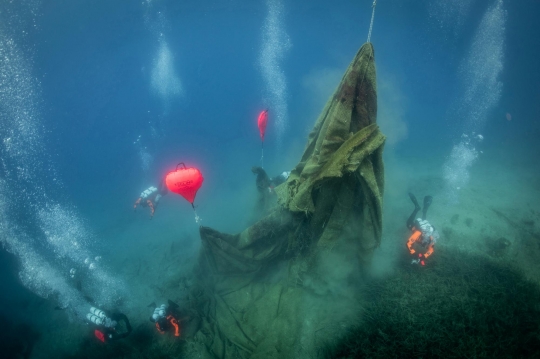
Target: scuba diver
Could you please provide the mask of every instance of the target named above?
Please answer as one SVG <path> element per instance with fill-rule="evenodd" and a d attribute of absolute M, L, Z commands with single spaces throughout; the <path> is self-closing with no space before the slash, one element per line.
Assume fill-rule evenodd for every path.
<path fill-rule="evenodd" d="M 276 200 L 275 195 L 274 188 L 283 183 L 288 179 L 290 172 L 284 172 L 277 176 L 273 178 L 269 178 L 266 172 L 262 167 L 254 166 L 252 168 L 252 172 L 257 175 L 256 178 L 256 185 L 258 193 L 258 198 L 255 210 L 255 218 L 259 218 L 261 215 L 266 214 L 269 209 L 274 205 Z"/>
<path fill-rule="evenodd" d="M 408 194 L 415 207 L 413 211 L 406 222 L 407 226 L 412 232 L 406 244 L 410 254 L 413 258 L 410 264 L 419 264 L 424 267 L 425 263 L 425 260 L 434 253 L 434 246 L 439 236 L 438 232 L 435 229 L 426 219 L 427 211 L 432 202 L 432 196 L 424 196 L 422 218 L 415 218 L 421 208 L 414 194 L 410 193 Z"/>
<path fill-rule="evenodd" d="M 159 188 L 152 186 L 147 189 L 141 193 L 139 198 L 136 201 L 134 205 L 134 210 L 136 210 L 137 206 L 140 205 L 143 207 L 149 207 L 151 211 L 150 217 L 153 218 L 156 209 L 159 202 L 161 198 L 169 192 L 165 183 L 165 179 L 162 179 L 159 185 Z"/>
<path fill-rule="evenodd" d="M 154 311 L 150 319 L 151 322 L 154 322 L 157 330 L 161 335 L 168 331 L 174 332 L 174 337 L 179 337 L 181 333 L 181 330 L 178 319 L 176 318 L 178 315 L 177 311 L 178 305 L 170 300 L 168 300 L 168 305 L 163 304 L 157 307 L 155 303 L 151 303 L 148 307 L 154 307 Z"/>
<path fill-rule="evenodd" d="M 267 192 L 272 193 L 274 188 L 285 182 L 288 178 L 290 174 L 290 171 L 284 171 L 279 175 L 273 178 L 269 178 L 265 171 L 262 167 L 254 166 L 252 168 L 252 172 L 257 175 L 256 181 L 256 185 L 259 192 Z"/>
<path fill-rule="evenodd" d="M 126 315 L 120 312 L 116 312 L 109 315 L 103 311 L 95 307 L 91 307 L 89 312 L 86 316 L 86 319 L 91 323 L 96 325 L 94 332 L 95 337 L 99 340 L 104 343 L 110 340 L 118 340 L 126 337 L 132 332 L 132 328 Z"/>

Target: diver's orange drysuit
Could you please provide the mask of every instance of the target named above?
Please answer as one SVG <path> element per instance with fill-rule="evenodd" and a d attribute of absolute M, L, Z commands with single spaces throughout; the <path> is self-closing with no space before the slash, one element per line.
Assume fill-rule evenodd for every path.
<path fill-rule="evenodd" d="M 434 251 L 434 245 L 439 237 L 438 233 L 430 223 L 426 219 L 427 211 L 432 202 L 432 196 L 425 196 L 423 206 L 423 214 L 421 218 L 416 217 L 421 208 L 416 198 L 413 193 L 409 192 L 409 196 L 415 207 L 413 211 L 406 222 L 407 226 L 412 232 L 412 233 L 407 242 L 407 247 L 411 255 L 416 254 L 415 243 L 418 243 L 423 249 L 427 247 L 426 253 L 419 253 L 417 259 L 413 259 L 411 263 L 416 264 L 420 263 L 423 267 L 425 264 L 424 259 L 428 258 Z"/>
<path fill-rule="evenodd" d="M 146 199 L 146 204 L 151 210 L 151 216 L 152 218 L 155 212 L 155 209 L 153 204 L 151 200 L 149 198 L 147 201 Z M 136 209 L 139 204 L 141 204 L 142 199 L 140 196 L 136 201 L 134 205 L 134 209 Z"/>
<path fill-rule="evenodd" d="M 416 253 L 416 251 L 413 247 L 414 243 L 418 243 L 423 246 L 422 241 L 422 232 L 415 227 L 412 228 L 413 233 L 409 238 L 407 243 L 407 247 L 411 255 Z M 425 258 L 426 260 L 434 251 L 434 240 L 433 236 L 430 236 L 427 251 L 423 254 L 419 253 L 419 259 Z M 425 265 L 424 260 L 421 260 L 421 265 Z"/>
<path fill-rule="evenodd" d="M 158 331 L 162 334 L 164 334 L 167 329 L 169 323 L 172 327 L 174 327 L 175 331 L 174 335 L 177 337 L 181 336 L 180 335 L 180 328 L 178 322 L 176 318 L 169 314 L 164 321 L 157 321 L 155 324 Z"/>

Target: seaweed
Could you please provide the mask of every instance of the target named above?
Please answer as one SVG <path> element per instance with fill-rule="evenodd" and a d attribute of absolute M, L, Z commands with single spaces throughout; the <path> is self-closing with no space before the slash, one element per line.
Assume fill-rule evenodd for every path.
<path fill-rule="evenodd" d="M 411 266 L 408 261 L 403 260 L 396 274 L 384 279 L 374 279 L 364 287 L 367 297 L 362 322 L 350 331 L 330 348 L 326 356 L 336 358 L 404 358 L 408 357 L 481 358 L 508 357 L 531 358 L 540 356 L 540 287 L 525 279 L 524 275 L 508 263 L 454 250 L 438 251 L 426 267 Z"/>

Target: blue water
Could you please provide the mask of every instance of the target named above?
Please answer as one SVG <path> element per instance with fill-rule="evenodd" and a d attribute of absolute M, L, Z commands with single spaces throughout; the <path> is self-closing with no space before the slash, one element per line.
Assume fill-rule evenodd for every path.
<path fill-rule="evenodd" d="M 206 178 L 195 203 L 203 224 L 229 231 L 238 231 L 245 227 L 253 178 L 249 168 L 260 163 L 261 145 L 256 124 L 257 113 L 266 107 L 270 109 L 264 156 L 265 167 L 272 176 L 293 167 L 298 161 L 310 129 L 359 47 L 366 41 L 371 15 L 371 0 L 303 1 L 176 1 L 162 0 L 126 1 L 84 0 L 62 1 L 0 1 L 0 146 L 1 162 L 0 239 L 16 261 L 2 264 L 3 292 L 17 291 L 22 299 L 32 295 L 25 287 L 55 303 L 55 292 L 65 292 L 65 304 L 71 300 L 69 269 L 83 267 L 84 256 L 107 256 L 107 249 L 128 247 L 132 237 L 122 237 L 119 233 L 180 229 L 197 235 L 190 204 L 172 195 L 165 198 L 151 230 L 144 215 L 131 213 L 132 204 L 142 190 L 156 183 L 179 162 L 198 167 Z M 480 149 L 490 161 L 502 153 L 529 164 L 531 178 L 538 174 L 540 115 L 539 25 L 540 1 L 487 0 L 424 1 L 378 0 L 372 38 L 375 49 L 379 92 L 379 124 L 388 137 L 385 153 L 391 163 L 432 161 L 440 178 L 454 147 L 462 141 L 462 134 L 480 133 L 484 138 L 482 144 L 467 144 L 470 156 L 479 156 Z M 58 277 L 42 294 L 38 289 L 46 277 L 20 282 L 18 273 L 33 256 L 26 256 L 27 250 L 40 254 L 44 268 L 52 268 Z M 271 29 L 277 32 L 274 48 L 280 54 L 269 69 L 271 76 L 264 77 L 265 58 L 260 55 L 265 43 L 265 20 L 275 4 L 282 4 Z M 105 267 L 94 279 L 97 287 L 124 280 Z M 25 306 L 0 311 L 3 317 L 17 321 Z M 468 166 L 456 168 L 465 187 L 476 161 Z M 59 250 L 74 238 L 80 238 L 78 250 Z M 0 299 L 12 308 L 13 298 L 1 293 Z M 63 237 L 56 248 L 50 233 Z M 466 97 L 476 82 L 475 97 Z M 272 87 L 282 92 L 277 96 L 268 90 Z M 482 81 L 487 73 L 493 82 Z M 104 293 L 103 302 L 113 300 Z"/>

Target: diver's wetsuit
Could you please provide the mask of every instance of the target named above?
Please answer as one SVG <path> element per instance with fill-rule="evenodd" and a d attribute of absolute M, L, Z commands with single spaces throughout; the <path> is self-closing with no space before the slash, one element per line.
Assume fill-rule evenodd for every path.
<path fill-rule="evenodd" d="M 118 324 L 113 327 L 107 327 L 103 325 L 98 325 L 96 329 L 94 330 L 94 334 L 100 341 L 105 342 L 112 340 L 116 340 L 124 338 L 128 336 L 132 332 L 132 328 L 128 319 L 126 315 L 120 312 L 116 312 L 108 316 L 110 319 L 118 323 L 124 322 L 125 330 L 126 331 L 120 332 L 117 330 Z"/>
<path fill-rule="evenodd" d="M 254 220 L 259 219 L 261 215 L 268 214 L 268 211 L 276 204 L 276 196 L 274 188 L 285 182 L 288 178 L 290 172 L 285 172 L 273 178 L 269 178 L 266 172 L 262 167 L 254 166 L 252 168 L 252 172 L 257 175 L 256 180 L 256 184 L 258 195 L 254 213 Z"/>
<path fill-rule="evenodd" d="M 267 192 L 278 186 L 283 183 L 289 178 L 290 172 L 284 172 L 277 176 L 273 178 L 269 178 L 266 172 L 262 167 L 254 166 L 252 168 L 252 172 L 257 175 L 256 181 L 256 185 L 259 192 Z"/>
<path fill-rule="evenodd" d="M 271 182 L 270 179 L 263 168 L 261 167 L 256 166 L 252 167 L 252 172 L 257 175 L 256 182 L 257 190 L 260 192 L 268 192 L 268 190 L 271 186 Z"/>
<path fill-rule="evenodd" d="M 122 321 L 123 321 L 126 328 L 126 331 L 122 333 L 117 332 L 116 329 L 113 329 L 113 332 L 109 334 L 109 339 L 112 340 L 116 340 L 121 339 L 126 337 L 132 332 L 132 328 L 128 319 L 126 315 L 122 313 L 118 312 L 116 313 L 111 314 L 110 318 L 118 322 L 118 323 Z"/>
<path fill-rule="evenodd" d="M 413 229 L 415 220 L 418 213 L 421 208 L 416 198 L 413 194 L 409 192 L 409 196 L 415 207 L 413 211 L 407 220 L 406 224 L 408 228 L 412 230 Z M 425 196 L 424 199 L 424 205 L 422 217 L 423 220 L 426 220 L 427 212 L 428 209 L 432 202 L 432 196 Z"/>

